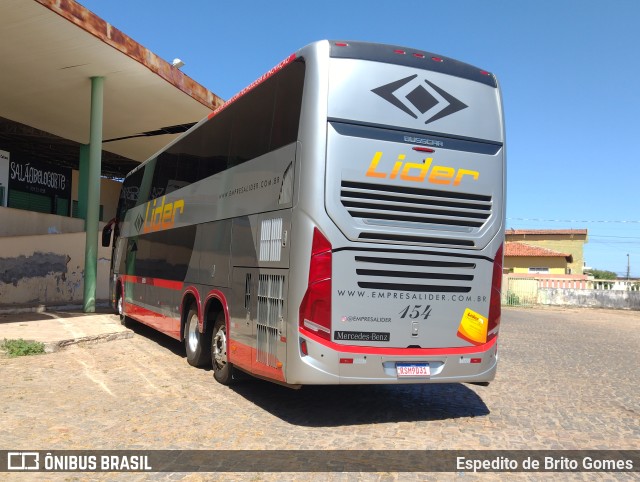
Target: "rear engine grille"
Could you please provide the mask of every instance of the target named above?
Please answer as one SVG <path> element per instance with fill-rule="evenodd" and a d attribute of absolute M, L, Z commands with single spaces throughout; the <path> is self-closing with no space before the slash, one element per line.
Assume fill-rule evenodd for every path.
<path fill-rule="evenodd" d="M 431 232 L 429 236 L 392 234 L 387 235 L 371 232 L 365 232 L 358 236 L 362 239 L 374 239 L 392 241 L 430 243 L 465 246 L 474 246 L 473 241 L 448 238 L 433 237 L 433 231 L 459 231 L 463 229 L 468 232 L 481 227 L 492 215 L 492 196 L 424 189 L 401 186 L 392 186 L 350 181 L 341 181 L 341 203 L 352 217 L 372 221 L 379 220 L 380 224 L 406 227 L 423 228 L 427 226 Z"/>
<path fill-rule="evenodd" d="M 413 259 L 355 255 L 357 283 L 360 288 L 377 289 L 395 291 L 448 293 L 466 293 L 470 291 L 474 279 L 475 263 L 466 261 L 444 261 L 432 259 Z"/>

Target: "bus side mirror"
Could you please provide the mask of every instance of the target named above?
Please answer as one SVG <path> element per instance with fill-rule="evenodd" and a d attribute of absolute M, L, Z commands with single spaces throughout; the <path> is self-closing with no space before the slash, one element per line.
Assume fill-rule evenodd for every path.
<path fill-rule="evenodd" d="M 108 225 L 103 228 L 102 235 L 102 246 L 105 247 L 109 247 L 111 243 L 111 239 L 112 231 L 111 227 Z"/>
<path fill-rule="evenodd" d="M 109 247 L 111 244 L 111 237 L 113 229 L 112 227 L 114 224 L 116 220 L 114 218 L 107 223 L 103 229 L 102 234 L 102 246 L 105 247 Z"/>

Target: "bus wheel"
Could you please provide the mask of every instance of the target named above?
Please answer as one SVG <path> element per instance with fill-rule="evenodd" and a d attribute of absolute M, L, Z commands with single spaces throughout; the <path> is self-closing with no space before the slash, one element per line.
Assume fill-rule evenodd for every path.
<path fill-rule="evenodd" d="M 122 294 L 120 293 L 119 292 L 117 296 L 116 307 L 120 322 L 122 325 L 127 326 L 127 318 L 124 313 L 123 298 Z"/>
<path fill-rule="evenodd" d="M 199 320 L 196 307 L 192 305 L 189 310 L 184 330 L 184 341 L 186 350 L 187 360 L 190 365 L 197 367 L 206 366 L 210 361 L 210 349 L 211 351 L 210 339 L 207 335 L 199 332 L 198 327 Z"/>
<path fill-rule="evenodd" d="M 214 374 L 214 378 L 220 383 L 224 385 L 231 385 L 233 378 L 233 367 L 228 361 L 227 352 L 228 348 L 227 339 L 225 318 L 224 313 L 222 311 L 217 315 L 212 335 L 211 351 L 212 357 L 212 363 Z"/>

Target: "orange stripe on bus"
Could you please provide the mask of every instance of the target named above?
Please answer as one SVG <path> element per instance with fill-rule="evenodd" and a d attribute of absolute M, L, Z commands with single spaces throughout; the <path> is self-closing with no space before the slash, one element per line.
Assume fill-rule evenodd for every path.
<path fill-rule="evenodd" d="M 277 381 L 286 382 L 282 369 L 282 364 L 278 360 L 279 368 L 275 368 L 255 361 L 257 357 L 257 349 L 229 338 L 227 346 L 231 347 L 229 361 L 250 373 L 262 377 Z"/>

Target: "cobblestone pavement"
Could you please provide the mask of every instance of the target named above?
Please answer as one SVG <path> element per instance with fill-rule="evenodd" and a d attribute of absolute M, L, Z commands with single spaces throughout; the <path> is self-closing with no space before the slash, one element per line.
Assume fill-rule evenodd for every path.
<path fill-rule="evenodd" d="M 232 389 L 215 383 L 211 371 L 188 367 L 181 344 L 140 325 L 134 325 L 135 337 L 100 344 L 70 347 L 53 354 L 0 360 L 0 449 L 17 450 L 92 449 L 362 449 L 640 449 L 640 313 L 602 310 L 558 309 L 504 309 L 502 322 L 498 376 L 488 388 L 458 384 L 444 385 L 306 387 L 298 391 L 256 380 L 243 381 Z M 326 474 L 77 474 L 11 474 L 13 480 L 68 480 L 327 480 L 500 480 L 505 474 Z M 632 474 L 562 474 L 563 480 L 633 480 Z M 547 480 L 554 474 L 508 474 L 511 480 Z"/>

